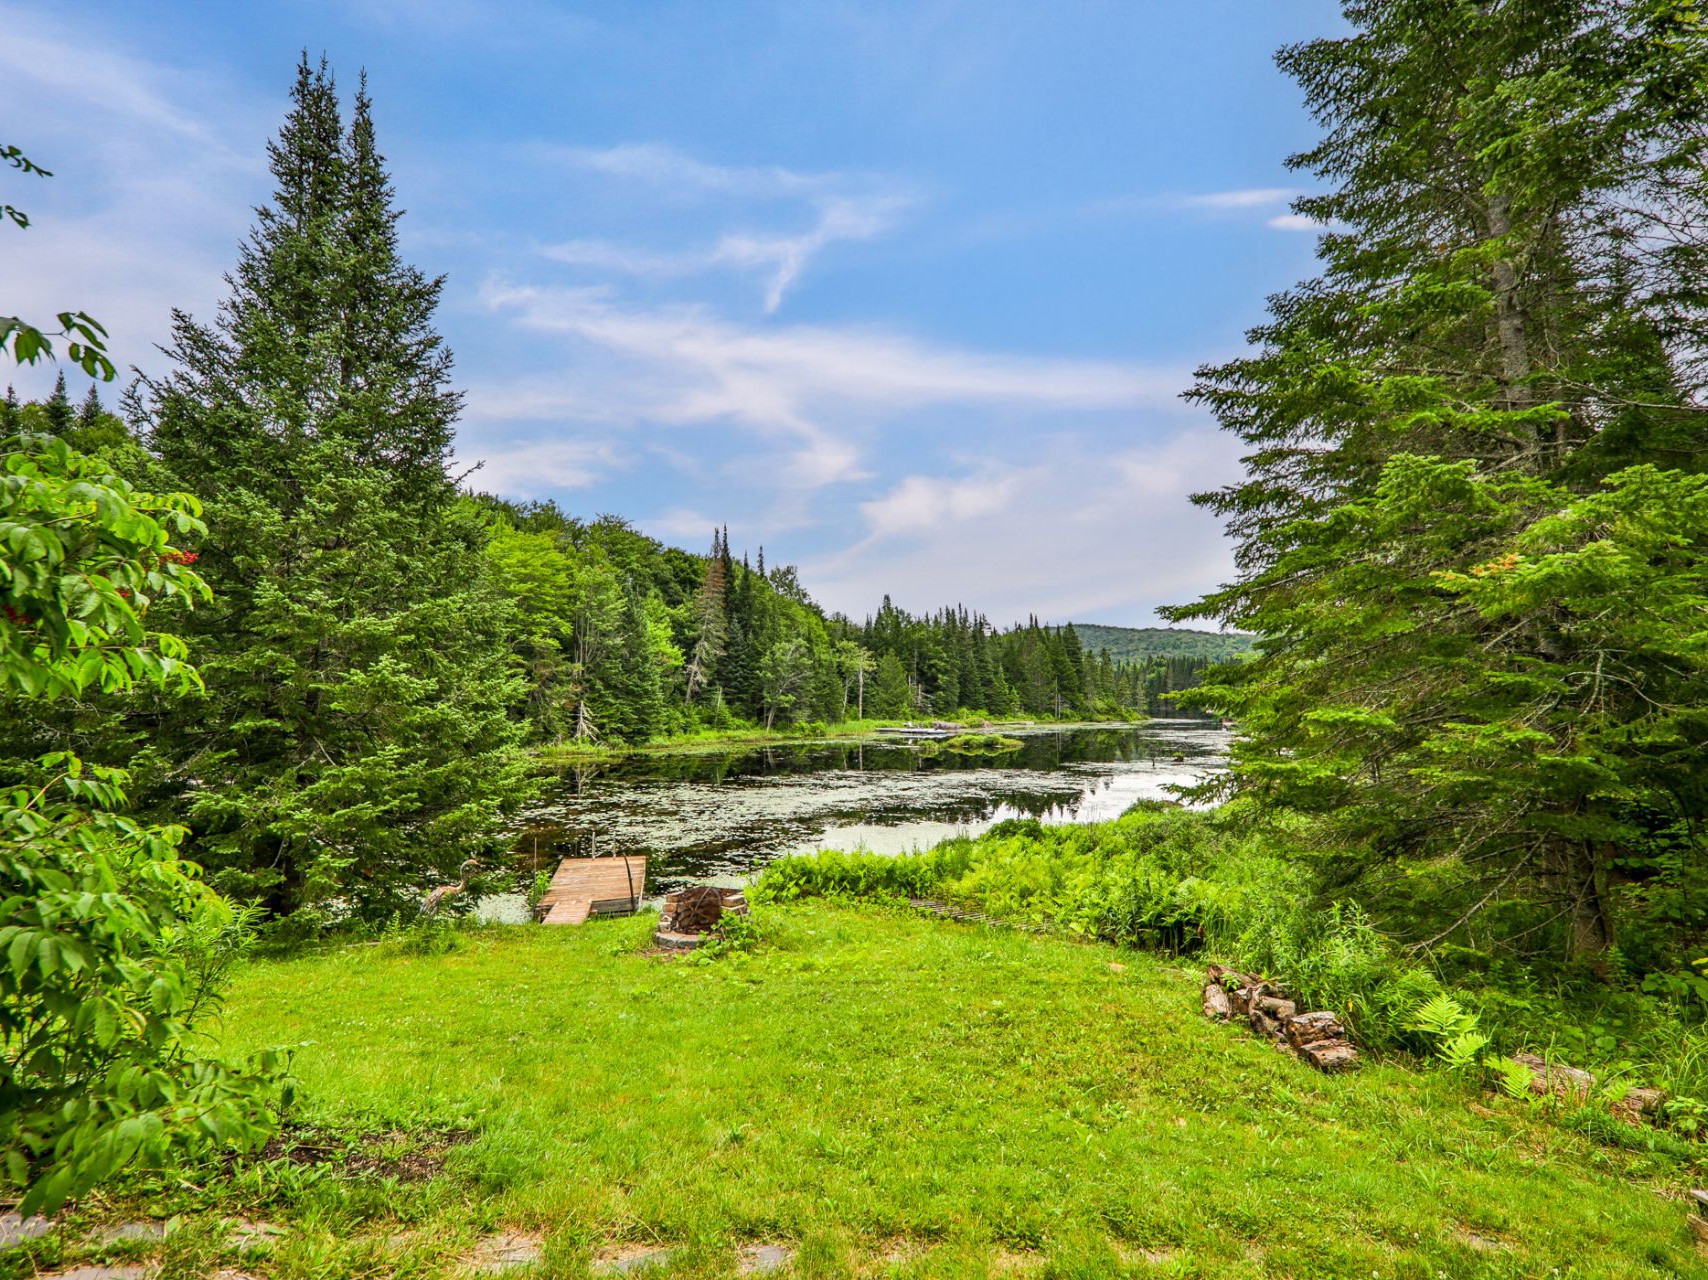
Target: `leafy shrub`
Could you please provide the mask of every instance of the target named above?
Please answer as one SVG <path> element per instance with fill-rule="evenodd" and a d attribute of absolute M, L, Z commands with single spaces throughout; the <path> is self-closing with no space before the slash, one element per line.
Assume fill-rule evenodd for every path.
<path fill-rule="evenodd" d="M 0 793 L 0 1179 L 23 1190 L 22 1212 L 50 1211 L 128 1168 L 219 1145 L 255 1146 L 270 1132 L 284 1063 L 270 1055 L 242 1069 L 197 1052 L 196 1025 L 212 1011 L 221 978 L 243 944 L 245 919 L 178 856 L 182 828 L 144 826 L 124 817 L 126 775 L 61 754 L 40 761 L 45 782 Z M 206 588 L 188 567 L 197 557 L 170 544 L 174 533 L 204 533 L 194 498 L 141 494 L 57 441 L 29 438 L 9 441 L 0 455 L 0 689 L 34 699 L 125 693 L 142 686 L 177 692 L 200 685 L 180 639 L 146 629 L 148 602 L 206 598 Z"/>

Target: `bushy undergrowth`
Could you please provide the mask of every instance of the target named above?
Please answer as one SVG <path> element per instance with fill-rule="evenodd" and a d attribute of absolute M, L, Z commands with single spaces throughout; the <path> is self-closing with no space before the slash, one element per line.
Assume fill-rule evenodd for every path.
<path fill-rule="evenodd" d="M 1440 1057 L 1438 1039 L 1418 1022 L 1419 1009 L 1449 993 L 1475 1015 L 1491 1054 L 1527 1049 L 1597 1070 L 1606 1079 L 1661 1086 L 1682 1100 L 1708 1097 L 1708 1041 L 1691 1006 L 1645 994 L 1637 985 L 1573 984 L 1566 977 L 1485 956 L 1412 955 L 1386 935 L 1356 905 L 1326 901 L 1311 880 L 1308 862 L 1291 856 L 1289 830 L 1251 822 L 1238 806 L 1203 812 L 1144 802 L 1113 823 L 1049 826 L 1028 819 L 1003 822 L 977 838 L 954 838 L 928 850 L 898 857 L 832 851 L 780 860 L 765 870 L 754 896 L 775 901 L 814 896 L 887 900 L 925 897 L 946 900 L 1015 922 L 1047 926 L 1124 945 L 1197 953 L 1281 980 L 1310 1006 L 1336 1009 L 1366 1048 Z"/>

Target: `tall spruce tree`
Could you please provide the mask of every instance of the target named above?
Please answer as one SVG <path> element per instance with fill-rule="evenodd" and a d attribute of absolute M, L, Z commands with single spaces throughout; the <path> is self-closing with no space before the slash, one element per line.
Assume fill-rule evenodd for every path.
<path fill-rule="evenodd" d="M 240 253 L 219 318 L 209 326 L 175 313 L 169 376 L 143 381 L 131 401 L 161 468 L 204 495 L 209 529 L 199 565 L 216 598 L 187 628 L 209 692 L 191 715 L 168 715 L 158 735 L 193 830 L 193 851 L 219 887 L 283 914 L 309 907 L 371 915 L 397 910 L 468 856 L 498 849 L 505 815 L 526 793 L 507 709 L 522 691 L 507 664 L 508 609 L 491 580 L 484 521 L 458 494 L 446 468 L 460 396 L 448 386 L 450 357 L 432 323 L 442 284 L 399 258 L 394 204 L 363 83 L 346 131 L 332 74 L 302 58 L 285 123 L 268 153 L 276 190 Z"/>
<path fill-rule="evenodd" d="M 1256 661 L 1218 670 L 1198 698 L 1242 722 L 1229 787 L 1274 807 L 1314 813 L 1327 885 L 1362 894 L 1391 926 L 1424 941 L 1480 939 L 1603 955 L 1615 942 L 1619 915 L 1661 876 L 1676 877 L 1665 897 L 1700 885 L 1704 851 L 1688 837 L 1704 815 L 1702 788 L 1681 781 L 1675 758 L 1704 744 L 1702 647 L 1682 621 L 1702 592 L 1703 511 L 1698 482 L 1705 422 L 1692 365 L 1701 353 L 1700 249 L 1708 223 L 1701 166 L 1707 83 L 1702 16 L 1691 3 L 1566 0 L 1362 0 L 1344 7 L 1353 35 L 1286 48 L 1278 61 L 1300 82 L 1326 136 L 1292 163 L 1330 186 L 1295 207 L 1326 224 L 1320 277 L 1274 299 L 1251 356 L 1202 371 L 1193 395 L 1249 446 L 1244 482 L 1197 499 L 1225 516 L 1238 545 L 1239 580 L 1172 617 L 1210 616 L 1265 636 Z"/>

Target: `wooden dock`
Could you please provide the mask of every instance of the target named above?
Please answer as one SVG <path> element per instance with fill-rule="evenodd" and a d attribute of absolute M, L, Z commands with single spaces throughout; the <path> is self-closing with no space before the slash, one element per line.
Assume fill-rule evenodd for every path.
<path fill-rule="evenodd" d="M 631 914 L 638 910 L 644 891 L 647 860 L 643 857 L 563 858 L 539 904 L 544 911 L 542 922 L 551 925 L 579 925 L 595 914 Z"/>

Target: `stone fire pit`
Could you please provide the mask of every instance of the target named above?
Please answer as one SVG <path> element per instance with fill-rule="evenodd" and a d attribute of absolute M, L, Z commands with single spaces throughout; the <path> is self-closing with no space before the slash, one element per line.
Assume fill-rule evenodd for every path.
<path fill-rule="evenodd" d="M 687 951 L 698 947 L 706 936 L 716 930 L 725 913 L 746 916 L 749 909 L 743 891 L 709 886 L 692 886 L 666 894 L 661 916 L 655 935 L 655 944 L 662 950 Z"/>

